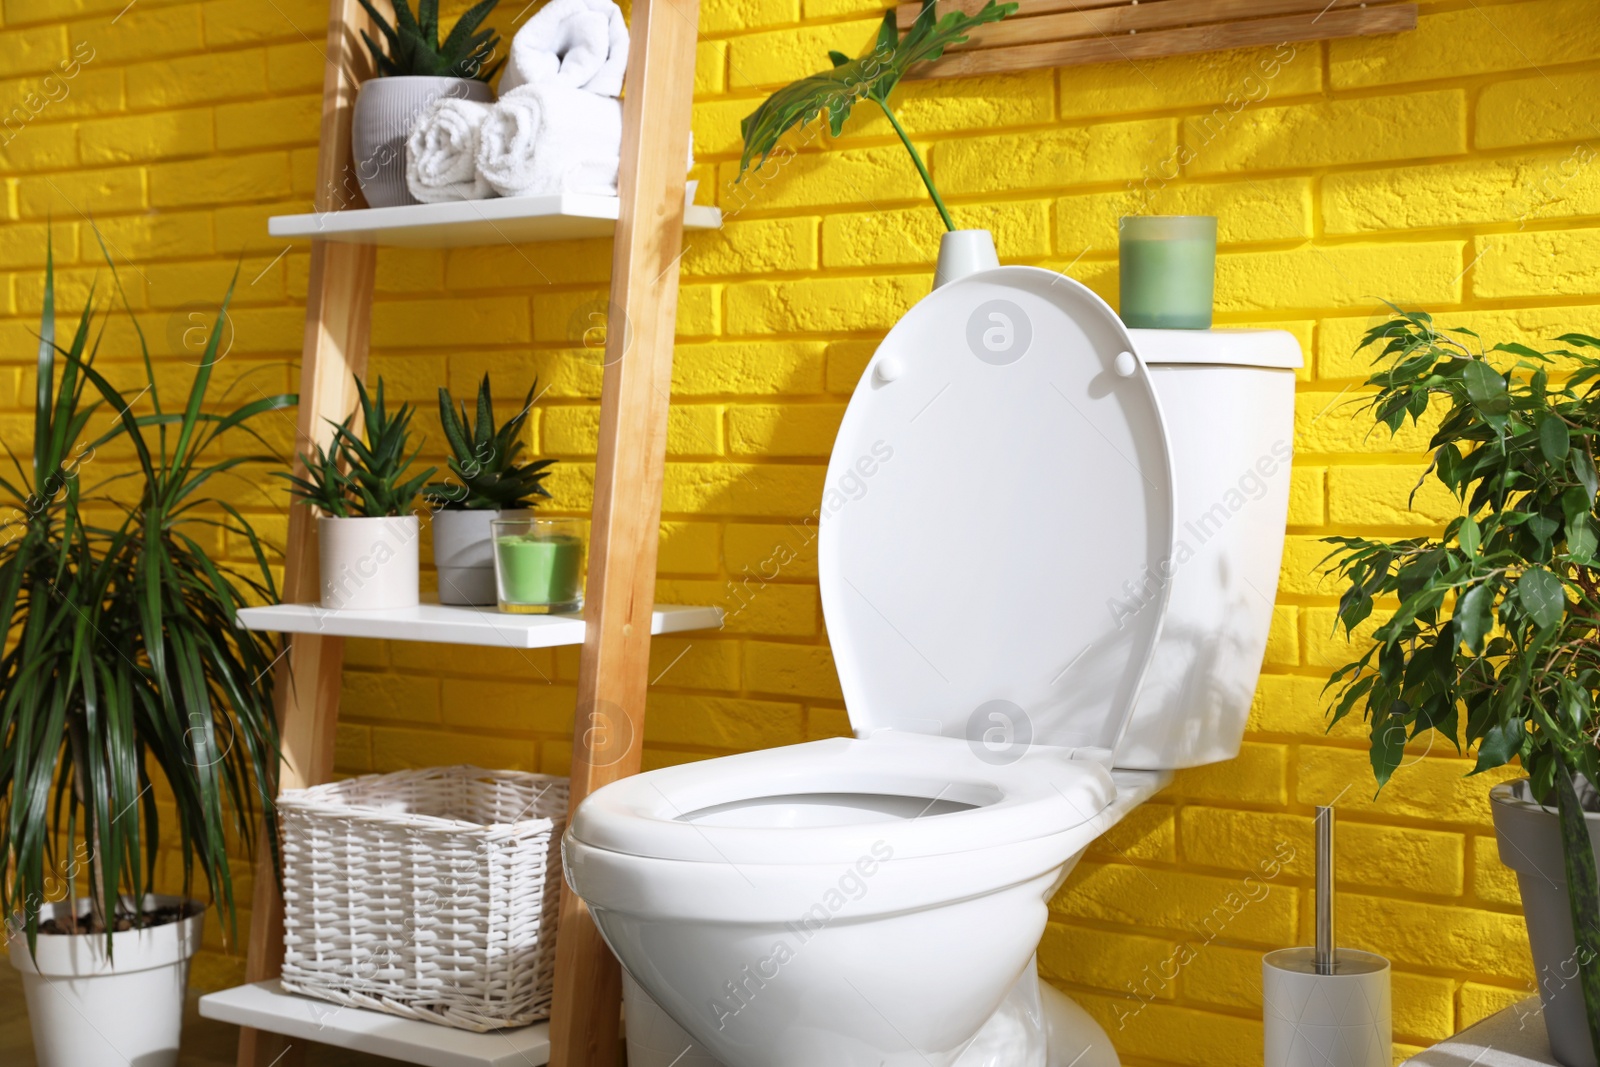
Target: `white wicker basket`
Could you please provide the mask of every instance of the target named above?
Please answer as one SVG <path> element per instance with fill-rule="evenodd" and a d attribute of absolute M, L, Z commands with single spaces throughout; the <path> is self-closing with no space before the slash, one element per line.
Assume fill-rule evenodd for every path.
<path fill-rule="evenodd" d="M 338 1003 L 474 1031 L 524 1025 L 548 1017 L 554 976 L 555 936 L 561 889 L 559 842 L 568 804 L 568 779 L 545 775 L 454 766 L 372 775 L 285 793 L 278 800 L 283 856 L 285 955 L 281 978 L 284 988 Z"/>

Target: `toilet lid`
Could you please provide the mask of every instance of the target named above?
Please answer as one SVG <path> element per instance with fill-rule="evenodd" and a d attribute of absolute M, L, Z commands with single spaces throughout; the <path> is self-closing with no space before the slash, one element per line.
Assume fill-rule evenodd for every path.
<path fill-rule="evenodd" d="M 1172 571 L 1173 495 L 1170 457 L 1159 407 L 1147 372 L 1116 313 L 1086 287 L 1053 271 L 1003 266 L 944 285 L 917 304 L 887 335 L 858 384 L 839 431 L 827 473 L 818 534 L 821 595 L 828 632 L 852 726 L 859 737 L 887 729 L 966 738 L 980 757 L 1004 762 L 1033 743 L 1068 748 L 1115 749 L 1158 634 Z"/>

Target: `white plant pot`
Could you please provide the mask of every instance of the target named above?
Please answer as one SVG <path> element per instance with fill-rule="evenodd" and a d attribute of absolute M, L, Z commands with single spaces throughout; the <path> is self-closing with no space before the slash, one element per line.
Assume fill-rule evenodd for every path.
<path fill-rule="evenodd" d="M 392 517 L 318 518 L 321 607 L 330 610 L 382 610 L 415 607 L 419 601 L 419 524 L 416 515 Z"/>
<path fill-rule="evenodd" d="M 369 207 L 389 207 L 420 203 L 410 193 L 405 180 L 406 141 L 417 119 L 435 100 L 450 97 L 487 103 L 494 99 L 488 84 L 477 80 L 447 77 L 398 76 L 371 78 L 361 84 L 352 113 L 352 149 L 357 178 Z"/>
<path fill-rule="evenodd" d="M 476 509 L 472 510 L 438 510 L 432 515 L 433 554 L 438 576 L 439 602 L 444 604 L 484 606 L 497 604 L 491 523 L 500 514 L 494 510 Z"/>
<path fill-rule="evenodd" d="M 200 946 L 204 921 L 204 907 L 190 902 L 198 911 L 186 919 L 160 926 L 114 933 L 112 955 L 107 959 L 105 935 L 38 935 L 36 957 L 30 954 L 25 935 L 19 931 L 9 939 L 10 961 L 22 977 L 38 1067 L 172 1067 L 177 1063 L 189 962 Z M 41 918 L 65 919 L 69 915 L 66 901 L 42 908 Z M 181 897 L 146 896 L 146 908 L 181 904 Z M 87 909 L 87 900 L 75 902 L 79 915 Z"/>
<path fill-rule="evenodd" d="M 1596 1067 L 1581 988 L 1578 983 L 1577 955 L 1566 882 L 1558 813 L 1533 801 L 1526 778 L 1495 786 L 1490 793 L 1501 862 L 1516 871 L 1551 1049 L 1556 1059 L 1567 1067 Z M 1600 862 L 1600 813 L 1585 813 L 1590 842 Z"/>

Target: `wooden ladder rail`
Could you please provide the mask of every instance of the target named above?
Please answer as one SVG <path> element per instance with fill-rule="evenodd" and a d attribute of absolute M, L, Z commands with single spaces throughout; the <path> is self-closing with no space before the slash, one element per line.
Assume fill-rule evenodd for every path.
<path fill-rule="evenodd" d="M 341 421 L 356 408 L 354 377 L 366 374 L 376 247 L 318 240 L 312 244 L 298 405 L 295 470 L 305 474 L 298 454 L 332 441 L 331 421 Z M 302 788 L 332 778 L 343 656 L 343 638 L 317 634 L 286 635 L 287 654 L 277 676 L 275 703 L 281 738 L 280 790 Z M 351 115 L 359 82 L 371 72 L 359 31 L 377 32 L 356 0 L 331 0 L 314 209 L 322 213 L 361 203 L 351 144 Z M 250 935 L 247 947 L 246 982 L 257 982 L 278 976 L 283 960 L 283 910 L 269 847 L 263 835 L 255 861 Z M 320 598 L 315 520 L 308 507 L 290 507 L 283 590 L 285 602 L 315 602 Z M 245 1027 L 239 1032 L 238 1067 L 295 1067 L 304 1062 L 305 1047 L 277 1034 Z M 376 0 L 382 11 L 388 0 Z"/>
<path fill-rule="evenodd" d="M 624 116 L 620 193 L 601 410 L 586 617 L 573 748 L 573 804 L 604 783 L 638 771 L 640 766 L 684 207 L 685 167 L 692 104 L 698 0 L 638 0 L 635 6 Z M 355 408 L 353 378 L 366 372 L 375 247 L 314 240 L 310 272 L 296 445 L 328 444 L 331 426 Z M 618 1062 L 620 971 L 580 901 L 569 892 L 563 900 L 551 1036 L 553 1065 L 603 1067 Z M 342 638 L 292 634 L 276 697 L 283 752 L 279 788 L 290 789 L 327 781 L 332 775 L 342 664 Z M 358 199 L 350 140 L 351 113 L 358 84 L 369 72 L 358 30 L 374 28 L 356 0 L 331 0 L 315 210 L 331 212 Z M 253 983 L 277 976 L 282 965 L 282 904 L 265 842 L 258 848 L 246 980 Z M 307 508 L 291 510 L 283 593 L 287 601 L 313 602 L 319 598 L 314 521 Z M 246 1027 L 240 1032 L 238 1067 L 295 1067 L 306 1051 L 278 1035 Z"/>
<path fill-rule="evenodd" d="M 634 0 L 619 184 L 621 203 L 614 248 L 585 613 L 586 625 L 575 718 L 570 805 L 574 808 L 590 791 L 640 770 L 664 470 L 698 20 L 698 0 Z M 569 891 L 562 895 L 551 1033 L 551 1067 L 613 1067 L 619 1060 L 621 971 L 580 898 Z"/>

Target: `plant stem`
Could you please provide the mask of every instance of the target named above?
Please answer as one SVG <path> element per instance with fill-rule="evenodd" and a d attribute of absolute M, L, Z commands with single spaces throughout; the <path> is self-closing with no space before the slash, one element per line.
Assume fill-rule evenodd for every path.
<path fill-rule="evenodd" d="M 909 153 L 939 213 L 947 231 L 954 231 L 956 227 L 920 155 L 905 131 L 886 102 L 875 99 Z"/>

